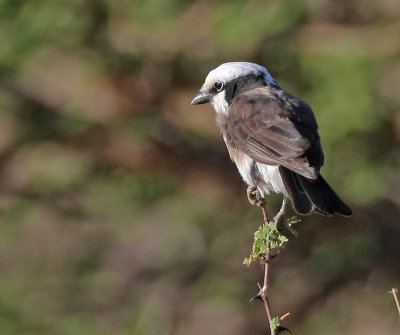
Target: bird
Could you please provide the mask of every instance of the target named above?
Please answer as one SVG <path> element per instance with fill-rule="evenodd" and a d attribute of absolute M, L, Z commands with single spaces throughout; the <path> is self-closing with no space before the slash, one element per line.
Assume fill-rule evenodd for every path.
<path fill-rule="evenodd" d="M 204 104 L 210 102 L 216 113 L 216 123 L 221 133 L 230 156 L 247 186 L 247 197 L 251 204 L 262 206 L 265 197 L 272 192 L 283 195 L 282 206 L 272 220 L 277 224 L 284 217 L 287 204 L 289 201 L 296 213 L 303 215 L 317 213 L 328 216 L 336 214 L 351 217 L 352 211 L 340 198 L 321 175 L 320 170 L 324 162 L 324 155 L 318 130 L 317 122 L 313 111 L 307 103 L 281 88 L 265 67 L 254 63 L 246 62 L 228 62 L 220 65 L 209 72 L 201 88 L 191 101 L 192 105 Z"/>

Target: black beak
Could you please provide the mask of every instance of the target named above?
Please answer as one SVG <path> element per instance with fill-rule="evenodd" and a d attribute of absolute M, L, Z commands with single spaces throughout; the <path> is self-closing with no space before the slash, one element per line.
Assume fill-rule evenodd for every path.
<path fill-rule="evenodd" d="M 202 104 L 206 103 L 211 101 L 212 95 L 211 93 L 210 93 L 199 91 L 194 97 L 192 101 L 191 100 L 191 105 Z"/>

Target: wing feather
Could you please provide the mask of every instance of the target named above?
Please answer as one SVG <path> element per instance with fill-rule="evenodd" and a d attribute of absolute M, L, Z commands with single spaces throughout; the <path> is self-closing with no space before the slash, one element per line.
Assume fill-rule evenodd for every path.
<path fill-rule="evenodd" d="M 271 86 L 266 86 L 242 93 L 233 100 L 229 110 L 227 125 L 227 136 L 231 145 L 244 152 L 253 159 L 258 162 L 271 165 L 281 165 L 310 179 L 317 179 L 319 170 L 323 163 L 323 155 L 314 115 L 310 107 L 299 99 L 278 88 Z"/>

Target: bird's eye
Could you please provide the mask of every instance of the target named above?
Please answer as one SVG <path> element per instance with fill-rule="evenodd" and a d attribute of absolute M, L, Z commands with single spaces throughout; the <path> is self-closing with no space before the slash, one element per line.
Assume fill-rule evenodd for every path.
<path fill-rule="evenodd" d="M 214 89 L 219 92 L 223 89 L 224 85 L 222 82 L 217 81 L 217 82 L 214 83 Z"/>

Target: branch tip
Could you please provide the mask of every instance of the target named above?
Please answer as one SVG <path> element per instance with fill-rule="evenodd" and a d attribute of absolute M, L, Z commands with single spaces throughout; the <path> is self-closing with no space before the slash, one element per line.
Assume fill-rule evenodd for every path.
<path fill-rule="evenodd" d="M 263 300 L 260 294 L 255 295 L 257 296 L 253 296 L 250 300 L 250 302 L 253 302 L 255 300 L 259 300 L 263 301 Z"/>
<path fill-rule="evenodd" d="M 398 295 L 398 291 L 399 292 L 397 288 L 392 288 L 388 293 L 393 295 L 397 309 L 399 316 L 399 321 L 400 319 L 400 303 Z"/>

